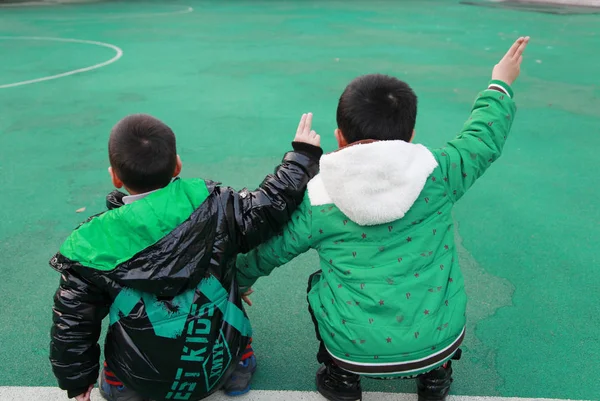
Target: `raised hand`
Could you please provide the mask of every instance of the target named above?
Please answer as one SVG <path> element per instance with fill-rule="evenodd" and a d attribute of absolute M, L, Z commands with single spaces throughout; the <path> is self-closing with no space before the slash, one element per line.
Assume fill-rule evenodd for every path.
<path fill-rule="evenodd" d="M 296 135 L 294 139 L 295 142 L 301 142 L 310 144 L 316 146 L 320 146 L 320 136 L 313 130 L 311 130 L 312 121 L 313 113 L 309 113 L 307 114 L 303 114 L 297 129 Z"/>
<path fill-rule="evenodd" d="M 516 80 L 520 73 L 520 68 L 523 57 L 522 55 L 529 41 L 530 37 L 520 37 L 511 47 L 502 59 L 494 66 L 492 74 L 492 79 L 502 81 L 510 85 Z"/>

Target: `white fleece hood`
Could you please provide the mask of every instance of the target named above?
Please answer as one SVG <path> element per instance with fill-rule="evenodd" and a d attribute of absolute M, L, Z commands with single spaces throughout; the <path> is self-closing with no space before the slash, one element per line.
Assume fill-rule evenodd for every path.
<path fill-rule="evenodd" d="M 335 204 L 346 216 L 359 225 L 366 226 L 388 223 L 402 218 L 410 209 L 418 198 L 425 185 L 426 181 L 438 164 L 431 152 L 423 145 L 409 143 L 402 141 L 380 141 L 363 144 L 356 144 L 323 156 L 320 162 L 320 173 L 308 185 L 309 197 L 313 205 Z"/>

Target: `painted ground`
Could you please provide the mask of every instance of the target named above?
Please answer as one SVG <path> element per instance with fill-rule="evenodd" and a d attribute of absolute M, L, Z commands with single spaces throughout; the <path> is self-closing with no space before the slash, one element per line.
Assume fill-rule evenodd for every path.
<path fill-rule="evenodd" d="M 184 2 L 121 1 L 50 5 L 32 2 L 0 8 L 0 275 L 0 400 L 62 399 L 61 393 L 44 387 L 56 386 L 47 360 L 52 297 L 59 277 L 46 263 L 78 222 L 103 209 L 105 194 L 112 190 L 106 171 L 108 131 L 117 120 L 129 113 L 144 112 L 156 115 L 174 128 L 184 165 L 183 176 L 211 178 L 239 188 L 257 185 L 290 146 L 297 121 L 302 112 L 312 111 L 326 150 L 334 150 L 335 107 L 345 85 L 358 74 L 377 72 L 392 74 L 411 83 L 420 98 L 417 139 L 427 145 L 441 145 L 458 132 L 478 91 L 486 85 L 494 64 L 518 35 L 533 37 L 515 90 L 519 111 L 505 154 L 455 209 L 462 263 L 470 298 L 469 327 L 462 360 L 455 364 L 454 400 L 475 401 L 480 396 L 598 400 L 600 396 L 600 324 L 598 252 L 600 214 L 597 165 L 600 142 L 600 88 L 597 77 L 600 64 L 600 15 L 593 10 L 520 9 L 483 3 L 465 4 L 458 1 L 209 1 L 191 0 Z M 305 303 L 306 277 L 317 268 L 315 253 L 303 256 L 257 284 L 251 316 L 259 367 L 253 387 L 260 390 L 246 400 L 313 400 L 316 343 Z M 414 383 L 364 381 L 368 400 L 409 400 L 414 390 Z"/>

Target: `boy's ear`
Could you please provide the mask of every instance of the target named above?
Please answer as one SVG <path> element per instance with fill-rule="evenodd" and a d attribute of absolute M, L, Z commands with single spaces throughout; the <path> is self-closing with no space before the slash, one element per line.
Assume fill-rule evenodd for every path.
<path fill-rule="evenodd" d="M 336 128 L 334 132 L 335 137 L 338 143 L 339 148 L 343 148 L 349 145 L 346 139 L 343 135 L 342 131 L 338 128 Z"/>
<path fill-rule="evenodd" d="M 177 158 L 176 167 L 173 173 L 173 177 L 177 177 L 181 172 L 182 168 L 182 163 L 181 159 L 179 155 L 177 155 Z"/>
<path fill-rule="evenodd" d="M 109 167 L 108 170 L 109 174 L 111 177 L 112 182 L 115 187 L 116 188 L 120 189 L 121 188 L 124 186 L 123 182 L 122 182 L 115 172 L 112 167 Z"/>

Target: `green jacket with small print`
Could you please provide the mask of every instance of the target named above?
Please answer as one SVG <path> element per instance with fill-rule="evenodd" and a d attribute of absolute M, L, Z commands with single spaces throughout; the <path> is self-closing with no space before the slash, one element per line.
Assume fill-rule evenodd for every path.
<path fill-rule="evenodd" d="M 455 243 L 452 207 L 501 154 L 516 111 L 511 88 L 503 82 L 493 81 L 476 99 L 470 116 L 459 135 L 441 148 L 429 149 L 421 145 L 398 141 L 364 142 L 352 145 L 321 157 L 320 174 L 310 182 L 304 201 L 282 233 L 261 246 L 238 258 L 238 281 L 243 288 L 249 287 L 260 277 L 312 248 L 318 252 L 321 272 L 313 276 L 308 298 L 324 344 L 337 363 L 370 367 L 357 373 L 367 374 L 374 365 L 401 365 L 395 371 L 387 370 L 390 375 L 409 376 L 433 369 L 450 358 L 464 337 L 466 304 L 467 300 Z M 418 362 L 429 361 L 427 366 Z"/>

